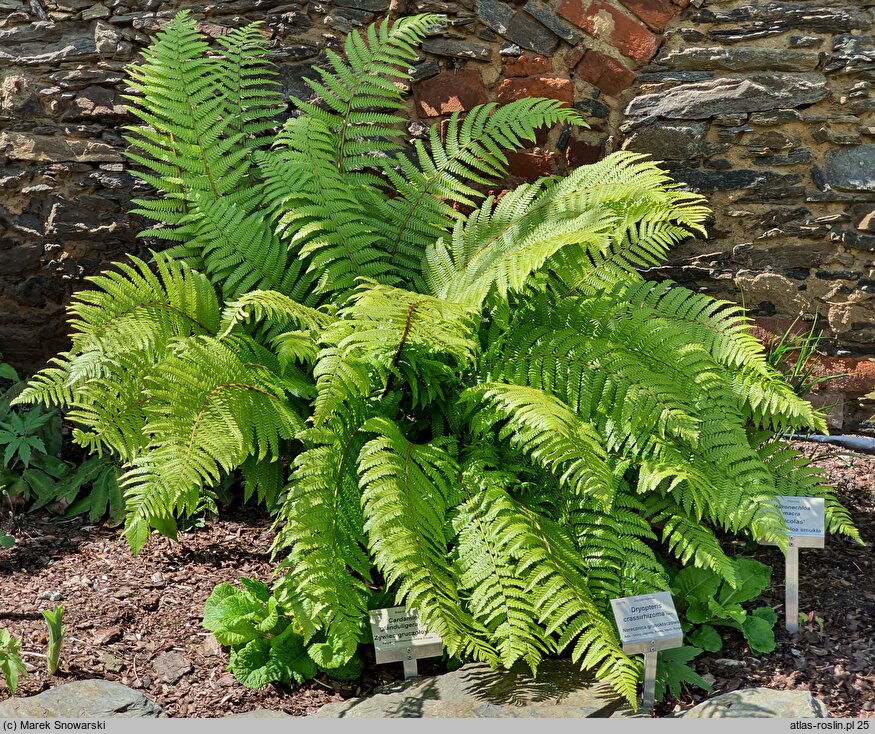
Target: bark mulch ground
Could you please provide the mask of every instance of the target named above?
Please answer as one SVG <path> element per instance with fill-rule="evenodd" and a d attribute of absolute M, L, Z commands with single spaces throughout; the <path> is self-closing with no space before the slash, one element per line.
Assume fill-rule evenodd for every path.
<path fill-rule="evenodd" d="M 256 510 L 235 510 L 181 535 L 177 543 L 153 536 L 139 556 L 133 557 L 118 530 L 92 525 L 80 519 L 59 523 L 46 514 L 25 515 L 2 527 L 16 536 L 18 543 L 11 551 L 0 550 L 0 626 L 22 637 L 28 673 L 19 686 L 18 696 L 33 695 L 61 683 L 93 677 L 116 681 L 141 690 L 171 717 L 221 716 L 265 707 L 303 716 L 334 700 L 367 693 L 402 674 L 400 664 L 376 667 L 368 660 L 363 677 L 345 684 L 323 678 L 293 689 L 273 686 L 258 690 L 246 689 L 225 671 L 228 655 L 200 625 L 204 602 L 214 585 L 248 575 L 268 582 L 273 566 L 268 557 L 272 521 Z M 833 716 L 875 717 L 875 588 L 872 550 L 830 536 L 824 549 L 801 550 L 800 608 L 812 619 L 798 635 L 778 631 L 778 648 L 771 654 L 754 657 L 735 633 L 728 635 L 720 653 L 699 656 L 694 662 L 697 671 L 713 682 L 714 694 L 751 686 L 809 690 L 824 701 Z M 805 444 L 804 451 L 826 469 L 867 543 L 875 540 L 875 457 Z M 48 677 L 41 654 L 45 652 L 45 626 L 39 611 L 63 603 L 67 633 L 58 676 Z M 777 549 L 759 546 L 752 555 L 774 567 L 772 583 L 763 600 L 783 614 L 783 558 Z M 677 701 L 666 701 L 657 708 L 657 715 L 688 708 L 707 696 L 694 688 Z M 420 661 L 421 672 L 428 674 L 442 671 L 441 661 Z M 9 695 L 0 683 L 0 700 Z"/>

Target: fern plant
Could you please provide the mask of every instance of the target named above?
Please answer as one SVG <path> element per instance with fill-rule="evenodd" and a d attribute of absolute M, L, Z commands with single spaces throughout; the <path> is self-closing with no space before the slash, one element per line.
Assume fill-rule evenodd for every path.
<path fill-rule="evenodd" d="M 791 428 L 822 429 L 824 419 L 769 365 L 742 309 L 674 285 L 643 281 L 637 269 L 662 262 L 671 245 L 702 229 L 708 210 L 700 196 L 683 191 L 655 164 L 629 152 L 492 197 L 482 191 L 506 175 L 506 152 L 534 140 L 538 128 L 585 122 L 558 101 L 535 99 L 478 106 L 410 145 L 403 137 L 401 89 L 421 41 L 443 19 L 429 14 L 378 23 L 345 39 L 345 58 L 330 51 L 309 82 L 321 102 L 293 101 L 298 111 L 271 136 L 273 115 L 283 106 L 258 24 L 233 31 L 210 49 L 184 11 L 162 31 L 132 74 L 131 110 L 143 123 L 128 129 L 132 159 L 159 195 L 136 206 L 172 246 L 146 262 L 133 259 L 97 277 L 70 305 L 72 346 L 33 379 L 19 400 L 64 406 L 81 445 L 123 461 L 127 539 L 138 552 L 154 529 L 173 538 L 177 520 L 215 506 L 215 487 L 235 470 L 243 477 L 245 498 L 255 497 L 276 512 L 277 579 L 253 621 L 268 636 L 278 614 L 295 645 L 295 661 L 276 662 L 284 647 L 259 637 L 226 636 L 228 644 L 252 644 L 256 661 L 235 658 L 238 671 L 260 670 L 253 682 L 312 668 L 301 653 L 323 670 L 342 667 L 366 638 L 366 611 L 376 589 L 416 609 L 452 655 L 508 666 L 522 659 L 535 670 L 543 656 L 565 653 L 633 701 L 641 664 L 623 653 L 609 610 L 609 598 L 668 589 L 670 563 L 709 570 L 732 588 L 741 582 L 714 531 L 783 542 L 785 526 L 772 501 L 777 493 L 824 496 L 829 530 L 860 539 L 822 475 L 776 436 Z M 229 627 L 218 619 L 211 607 L 210 628 Z"/>

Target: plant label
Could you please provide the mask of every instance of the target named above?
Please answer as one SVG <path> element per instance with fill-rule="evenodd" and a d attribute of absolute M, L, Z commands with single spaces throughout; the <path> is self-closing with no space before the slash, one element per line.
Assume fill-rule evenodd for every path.
<path fill-rule="evenodd" d="M 620 634 L 624 652 L 628 654 L 648 653 L 681 646 L 683 641 L 683 634 L 670 591 L 656 593 L 615 599 L 611 600 L 612 609 Z"/>
<path fill-rule="evenodd" d="M 421 623 L 415 610 L 407 611 L 405 607 L 394 607 L 369 611 L 369 618 L 374 644 L 376 663 L 381 664 L 401 661 L 405 663 L 405 677 L 412 677 L 407 674 L 412 670 L 412 675 L 416 675 L 416 659 L 442 655 L 443 649 L 442 640 L 439 635 L 429 632 Z"/>
<path fill-rule="evenodd" d="M 792 633 L 798 632 L 799 584 L 799 548 L 804 547 L 823 548 L 825 539 L 825 507 L 823 498 L 790 496 L 777 496 L 779 508 L 787 526 L 788 545 L 785 561 L 785 628 Z M 761 540 L 761 544 L 772 545 L 776 543 Z"/>
<path fill-rule="evenodd" d="M 811 547 L 820 548 L 824 547 L 825 533 L 825 511 L 823 498 L 788 496 L 778 496 L 779 507 L 788 529 L 788 535 L 791 544 L 797 547 Z"/>
<path fill-rule="evenodd" d="M 645 711 L 652 711 L 655 701 L 655 686 L 658 650 L 680 647 L 683 643 L 683 634 L 670 591 L 620 598 L 611 600 L 612 609 L 623 646 L 623 651 L 627 654 L 644 654 L 644 677 L 641 708 Z"/>

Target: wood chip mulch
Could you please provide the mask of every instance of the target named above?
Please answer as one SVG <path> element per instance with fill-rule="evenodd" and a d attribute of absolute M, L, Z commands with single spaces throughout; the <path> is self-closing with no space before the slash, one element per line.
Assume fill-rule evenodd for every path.
<path fill-rule="evenodd" d="M 14 517 L 0 528 L 16 536 L 17 546 L 0 552 L 0 625 L 22 638 L 28 674 L 20 683 L 18 696 L 29 696 L 71 680 L 97 678 L 116 681 L 140 690 L 172 717 L 213 717 L 265 708 L 303 716 L 334 700 L 370 693 L 374 687 L 401 677 L 401 665 L 376 666 L 368 659 L 363 677 L 345 684 L 322 678 L 294 688 L 274 686 L 256 690 L 244 688 L 226 670 L 228 655 L 200 625 L 205 600 L 214 586 L 246 575 L 269 582 L 273 566 L 268 557 L 272 521 L 257 510 L 243 507 L 181 535 L 179 543 L 152 536 L 139 556 L 133 557 L 119 530 L 91 524 L 82 519 L 60 522 L 43 513 Z M 812 619 L 798 635 L 778 630 L 778 648 L 769 655 L 753 656 L 735 632 L 728 633 L 720 653 L 700 655 L 694 662 L 697 671 L 713 682 L 715 694 L 752 686 L 808 690 L 825 702 L 832 716 L 875 717 L 875 569 L 872 549 L 830 536 L 824 549 L 800 550 L 800 608 Z M 875 541 L 875 457 L 820 446 L 799 445 L 825 469 L 868 544 Z M 48 676 L 41 655 L 45 653 L 45 625 L 38 610 L 64 604 L 67 633 L 58 676 Z M 755 547 L 751 554 L 774 567 L 771 585 L 762 601 L 783 614 L 783 558 L 776 548 Z M 660 703 L 657 716 L 688 708 L 708 696 L 692 688 L 679 700 Z M 441 661 L 419 661 L 424 674 L 442 672 Z M 0 682 L 0 701 L 10 695 Z"/>

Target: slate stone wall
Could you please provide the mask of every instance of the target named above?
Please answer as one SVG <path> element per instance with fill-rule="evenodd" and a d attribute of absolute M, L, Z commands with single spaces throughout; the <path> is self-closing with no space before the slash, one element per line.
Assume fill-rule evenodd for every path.
<path fill-rule="evenodd" d="M 514 0 L 337 0 L 333 2 L 133 0 L 0 0 L 0 353 L 19 366 L 33 369 L 64 345 L 63 305 L 85 276 L 126 254 L 144 254 L 148 244 L 134 238 L 144 223 L 126 213 L 131 197 L 143 194 L 123 159 L 124 70 L 157 29 L 181 7 L 189 8 L 209 36 L 251 20 L 266 21 L 286 94 L 309 97 L 303 78 L 328 48 L 339 49 L 346 33 L 390 13 L 443 12 L 450 18 L 445 30 L 428 39 L 415 67 L 409 113 L 411 137 L 424 135 L 425 123 L 489 100 L 509 101 L 527 95 L 550 96 L 575 106 L 590 121 L 590 130 L 556 129 L 539 136 L 536 146 L 510 156 L 512 178 L 528 179 L 593 161 L 622 146 L 664 159 L 677 178 L 708 195 L 715 212 L 707 240 L 685 243 L 653 277 L 668 277 L 717 296 L 744 300 L 770 329 L 781 328 L 795 316 L 820 314 L 832 340 L 825 371 L 852 371 L 855 376 L 831 387 L 844 407 L 835 417 L 854 427 L 864 415 L 857 398 L 875 385 L 875 333 L 875 104 L 869 93 L 875 74 L 875 0 Z"/>

